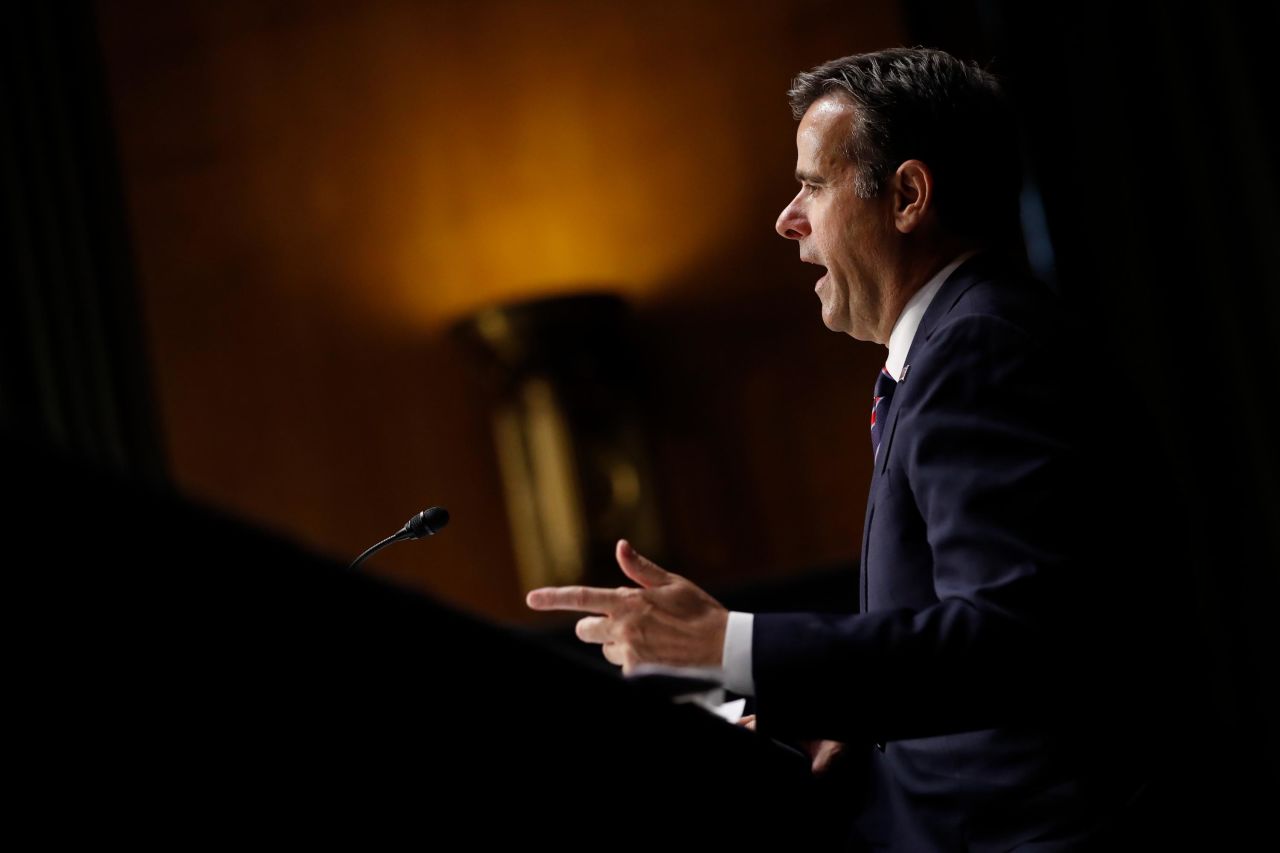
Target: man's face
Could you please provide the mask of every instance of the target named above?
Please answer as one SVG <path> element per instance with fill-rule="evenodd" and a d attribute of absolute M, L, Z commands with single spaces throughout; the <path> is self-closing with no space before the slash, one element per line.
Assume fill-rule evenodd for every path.
<path fill-rule="evenodd" d="M 855 192 L 855 164 L 843 153 L 852 130 L 856 109 L 850 101 L 834 95 L 817 99 L 807 110 L 797 129 L 797 178 L 802 188 L 780 215 L 775 227 L 780 235 L 798 241 L 801 261 L 825 266 L 827 270 L 814 287 L 821 301 L 823 322 L 831 330 L 844 332 L 860 340 L 887 343 L 887 331 L 883 330 L 888 265 L 886 252 L 893 229 L 891 212 L 883 199 L 891 195 L 882 191 L 880 199 L 860 199 Z"/>

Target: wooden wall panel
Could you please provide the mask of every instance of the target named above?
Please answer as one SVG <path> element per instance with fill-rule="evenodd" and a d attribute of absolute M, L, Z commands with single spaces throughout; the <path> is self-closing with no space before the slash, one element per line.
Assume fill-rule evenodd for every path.
<path fill-rule="evenodd" d="M 354 554 L 430 503 L 447 504 L 455 519 L 446 536 L 380 554 L 372 567 L 474 611 L 505 619 L 524 619 L 483 397 L 446 332 L 453 320 L 486 304 L 582 289 L 615 289 L 634 303 L 652 351 L 656 439 L 674 569 L 716 586 L 856 556 L 868 474 L 865 407 L 883 349 L 827 332 L 794 245 L 773 234 L 773 219 L 793 194 L 794 127 L 784 100 L 791 74 L 838 55 L 902 43 L 896 6 L 876 3 L 594 2 L 247 2 L 173 4 L 144 0 L 101 0 L 98 5 L 160 405 L 176 478 L 183 489 L 337 555 Z"/>

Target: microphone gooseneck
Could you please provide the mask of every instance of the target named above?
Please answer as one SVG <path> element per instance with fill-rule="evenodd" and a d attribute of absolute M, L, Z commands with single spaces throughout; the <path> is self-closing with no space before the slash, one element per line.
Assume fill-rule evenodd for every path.
<path fill-rule="evenodd" d="M 441 507 L 431 507 L 413 516 L 397 533 L 387 537 L 364 551 L 349 565 L 349 570 L 355 570 L 370 556 L 389 545 L 402 540 L 422 538 L 436 534 L 447 525 L 450 517 L 448 511 Z"/>

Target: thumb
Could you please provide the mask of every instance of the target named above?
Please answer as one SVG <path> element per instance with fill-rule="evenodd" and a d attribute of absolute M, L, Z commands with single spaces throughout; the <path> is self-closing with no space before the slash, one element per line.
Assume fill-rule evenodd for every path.
<path fill-rule="evenodd" d="M 633 581 L 645 588 L 662 585 L 668 582 L 670 578 L 670 574 L 647 558 L 639 554 L 626 539 L 620 539 L 617 544 L 616 553 L 617 560 L 622 571 Z"/>

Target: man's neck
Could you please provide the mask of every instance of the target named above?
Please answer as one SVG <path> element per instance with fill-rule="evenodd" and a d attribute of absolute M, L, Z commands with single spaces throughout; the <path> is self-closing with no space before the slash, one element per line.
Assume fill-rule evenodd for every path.
<path fill-rule="evenodd" d="M 977 248 L 963 251 L 938 270 L 907 302 L 890 333 L 887 345 L 888 349 L 885 366 L 891 376 L 896 380 L 900 380 L 905 372 L 906 359 L 925 313 L 945 282 L 966 259 L 977 253 Z"/>
<path fill-rule="evenodd" d="M 962 253 L 979 248 L 975 245 L 955 240 L 947 240 L 926 250 L 905 246 L 899 264 L 899 270 L 895 276 L 896 285 L 888 290 L 890 295 L 884 314 L 886 324 L 876 341 L 887 347 L 890 335 L 907 303 L 923 287 L 944 267 Z"/>

